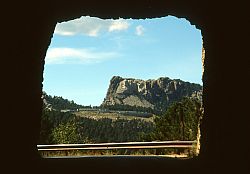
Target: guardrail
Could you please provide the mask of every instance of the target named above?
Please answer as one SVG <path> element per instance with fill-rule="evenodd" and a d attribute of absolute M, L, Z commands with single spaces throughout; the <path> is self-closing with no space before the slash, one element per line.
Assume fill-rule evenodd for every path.
<path fill-rule="evenodd" d="M 122 149 L 146 149 L 165 148 L 191 148 L 195 143 L 196 145 L 196 141 L 156 141 L 154 142 L 135 142 L 115 143 L 108 143 L 88 144 L 65 144 L 45 145 L 37 145 L 38 151 L 52 151 L 71 150 L 103 150 Z"/>

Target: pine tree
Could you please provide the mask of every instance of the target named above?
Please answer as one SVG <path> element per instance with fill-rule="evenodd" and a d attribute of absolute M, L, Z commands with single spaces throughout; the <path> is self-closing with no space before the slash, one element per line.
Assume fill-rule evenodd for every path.
<path fill-rule="evenodd" d="M 197 136 L 198 128 L 198 124 L 202 114 L 200 111 L 201 110 L 201 106 L 200 102 L 194 99 L 187 98 L 183 98 L 180 102 L 173 103 L 168 109 L 165 114 L 162 115 L 164 116 L 159 116 L 154 119 L 156 127 L 154 133 L 150 136 L 155 140 L 195 140 Z"/>

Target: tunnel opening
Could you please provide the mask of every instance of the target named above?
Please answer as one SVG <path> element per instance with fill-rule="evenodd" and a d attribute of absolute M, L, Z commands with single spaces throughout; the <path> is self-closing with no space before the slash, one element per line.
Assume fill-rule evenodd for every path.
<path fill-rule="evenodd" d="M 181 48 L 178 44 L 185 41 L 187 45 L 191 45 L 188 41 L 194 42 L 191 38 L 182 39 L 177 36 L 173 45 L 178 45 L 178 48 L 171 47 L 168 51 L 172 51 L 179 52 L 179 57 L 183 57 L 189 55 L 190 59 L 185 60 L 190 65 L 180 64 L 181 60 L 174 63 L 170 66 L 159 66 L 169 63 L 161 60 L 167 57 L 171 57 L 171 55 L 164 55 L 165 51 L 158 55 L 163 58 L 159 60 L 156 58 L 151 62 L 146 59 L 146 63 L 140 63 L 144 60 L 138 60 L 138 57 L 143 57 L 145 62 L 145 54 L 139 53 L 134 56 L 123 55 L 125 51 L 131 52 L 140 51 L 152 56 L 159 50 L 155 52 L 147 48 L 151 47 L 142 46 L 143 42 L 158 42 L 152 39 L 145 39 L 133 45 L 135 35 L 137 39 L 147 35 L 147 32 L 154 29 L 155 24 L 144 24 L 147 19 L 143 20 L 137 20 L 138 24 L 131 19 L 129 20 L 121 19 L 104 22 L 104 20 L 87 16 L 81 25 L 80 18 L 75 20 L 73 24 L 69 25 L 65 23 L 57 24 L 52 41 L 45 58 L 44 85 L 43 101 L 44 105 L 42 119 L 39 144 L 81 144 L 139 142 L 148 141 L 161 141 L 165 140 L 178 141 L 186 141 L 191 140 L 195 141 L 191 151 L 191 155 L 198 155 L 200 147 L 200 121 L 204 111 L 201 98 L 202 94 L 202 84 L 197 88 L 197 85 L 187 78 L 188 74 L 197 74 L 199 72 L 200 83 L 202 83 L 203 64 L 205 56 L 205 51 L 202 45 L 202 37 L 200 33 L 199 40 L 198 54 L 192 54 L 187 52 L 188 49 Z M 137 96 L 130 92 L 122 101 L 118 101 L 112 95 L 100 96 L 104 99 L 102 103 L 95 104 L 91 103 L 79 104 L 79 91 L 73 95 L 66 92 L 64 92 L 71 88 L 70 92 L 79 90 L 84 85 L 94 83 L 90 80 L 97 77 L 104 77 L 107 70 L 112 69 L 109 64 L 113 67 L 117 67 L 116 70 L 108 73 L 106 78 L 99 79 L 95 86 L 100 87 L 104 84 L 103 91 L 107 91 L 108 87 L 112 86 L 112 78 L 117 77 L 120 81 L 114 89 L 123 95 L 128 91 L 132 89 L 133 84 L 137 85 L 137 91 L 146 89 L 139 89 L 141 84 L 147 85 L 147 79 L 158 79 L 157 83 L 165 83 L 165 88 L 171 92 L 167 94 L 158 93 L 153 97 L 159 96 L 156 100 L 157 104 L 152 108 L 150 104 L 146 99 L 142 101 L 141 95 Z M 115 155 L 130 155 L 161 154 L 166 155 L 180 153 L 185 156 L 190 155 L 190 150 L 168 150 L 156 149 L 152 151 L 146 149 L 137 151 L 132 153 L 133 150 L 112 150 L 107 153 L 103 149 L 96 153 L 92 151 L 87 153 L 83 153 L 78 148 L 73 154 L 63 150 L 56 153 L 54 148 L 52 152 L 46 153 L 44 149 L 40 149 L 44 156 L 52 154 L 55 155 Z M 151 131 L 156 124 L 161 130 L 153 134 L 149 136 L 145 136 L 143 131 Z M 109 39 L 114 42 L 113 47 L 108 48 L 107 38 L 111 32 L 114 38 Z M 129 126 L 135 127 L 139 127 L 143 124 L 146 129 L 127 131 Z M 82 43 L 76 36 L 78 34 L 91 38 Z M 193 60 L 194 57 L 199 60 L 199 64 L 198 71 L 194 72 L 195 68 L 191 65 L 198 63 Z M 89 86 L 89 90 L 87 89 L 83 90 L 82 94 L 89 94 L 94 87 Z M 109 132 L 104 127 L 108 127 L 116 133 L 107 135 L 102 132 Z M 115 60 L 115 64 L 106 61 L 111 61 L 117 57 L 120 59 L 126 58 L 124 62 Z M 72 84 L 83 80 L 77 90 Z M 129 136 L 136 131 L 135 138 L 120 138 L 125 136 Z M 101 64 L 104 62 L 102 66 L 94 66 L 93 70 L 87 68 L 95 64 Z M 145 64 L 149 66 L 136 70 L 140 64 Z M 175 136 L 165 134 L 167 131 L 178 134 Z M 128 51 L 127 45 L 136 48 L 132 51 Z M 182 114 L 189 116 L 186 124 Z M 116 123 L 121 131 L 117 131 L 113 128 Z M 129 36 L 129 27 L 135 27 L 130 32 L 134 36 Z M 170 100 L 173 99 L 168 105 L 162 98 Z M 120 36 L 117 34 L 122 30 L 126 35 Z M 83 72 L 79 70 L 84 66 L 88 71 Z M 100 95 L 98 88 L 92 93 Z M 121 38 L 130 38 L 130 42 L 122 40 Z M 70 40 L 70 47 L 67 47 L 66 40 Z M 88 77 L 87 79 L 81 80 L 80 75 Z M 72 47 L 72 43 L 78 43 L 77 47 Z M 160 69 L 161 71 L 157 73 L 150 73 Z M 166 107 L 172 108 L 172 112 L 168 111 Z M 177 20 L 173 15 L 170 20 Z M 86 98 L 95 99 L 94 95 Z M 182 93 L 181 96 L 176 97 L 177 93 Z M 104 41 L 100 41 L 99 37 L 103 37 Z M 159 42 L 158 47 L 165 44 Z M 122 70 L 124 67 L 126 71 L 118 71 L 117 69 Z M 163 36 L 157 36 L 164 41 Z M 96 49 L 94 45 L 101 45 Z M 168 49 L 165 46 L 161 51 Z M 174 75 L 170 70 L 177 72 Z M 109 104 L 111 99 L 114 104 Z M 150 23 L 155 19 L 149 19 Z M 100 68 L 106 66 L 106 70 Z M 133 67 L 128 73 L 129 67 Z M 100 130 L 96 130 L 99 124 Z M 154 63 L 156 68 L 152 69 Z M 167 124 L 164 126 L 160 125 L 163 123 Z M 186 71 L 179 71 L 186 68 Z M 86 44 L 91 46 L 86 48 Z M 70 79 L 66 83 L 65 79 Z M 195 102 L 197 98 L 200 102 Z M 192 125 L 192 121 L 197 123 Z M 184 108 L 193 107 L 188 109 L 182 109 Z M 77 76 L 74 82 L 74 76 Z M 185 81 L 179 79 L 188 79 Z M 174 65 L 179 63 L 180 66 Z M 64 41 L 63 37 L 67 37 Z M 54 70 L 53 66 L 57 66 Z M 78 99 L 73 96 L 78 96 Z M 144 107 L 145 102 L 147 107 Z M 172 58 L 172 60 L 179 58 Z"/>

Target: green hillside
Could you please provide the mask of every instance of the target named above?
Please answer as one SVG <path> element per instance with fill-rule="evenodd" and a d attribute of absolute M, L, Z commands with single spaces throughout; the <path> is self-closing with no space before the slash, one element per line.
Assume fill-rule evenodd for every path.
<path fill-rule="evenodd" d="M 41 129 L 38 144 L 58 144 L 91 143 L 117 142 L 150 141 L 184 140 L 196 140 L 197 138 L 198 127 L 203 113 L 203 109 L 200 101 L 194 98 L 190 98 L 184 97 L 181 101 L 172 103 L 168 108 L 167 111 L 160 115 L 151 114 L 150 116 L 144 116 L 148 113 L 133 111 L 126 111 L 102 110 L 102 108 L 98 108 L 86 107 L 76 104 L 72 101 L 56 96 L 52 97 L 46 94 L 44 96 L 44 105 L 41 120 Z M 70 112 L 65 112 L 65 110 L 70 110 Z"/>

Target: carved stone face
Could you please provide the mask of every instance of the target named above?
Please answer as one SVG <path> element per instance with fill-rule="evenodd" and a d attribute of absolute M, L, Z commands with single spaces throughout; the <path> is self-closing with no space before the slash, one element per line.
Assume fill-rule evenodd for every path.
<path fill-rule="evenodd" d="M 134 81 L 125 79 L 126 80 L 123 80 L 120 82 L 118 87 L 117 88 L 116 94 L 117 93 L 131 94 L 135 94 L 133 93 L 138 92 L 138 90 L 137 85 Z"/>
<path fill-rule="evenodd" d="M 146 90 L 146 83 L 140 82 L 137 83 L 138 92 L 145 92 Z"/>

